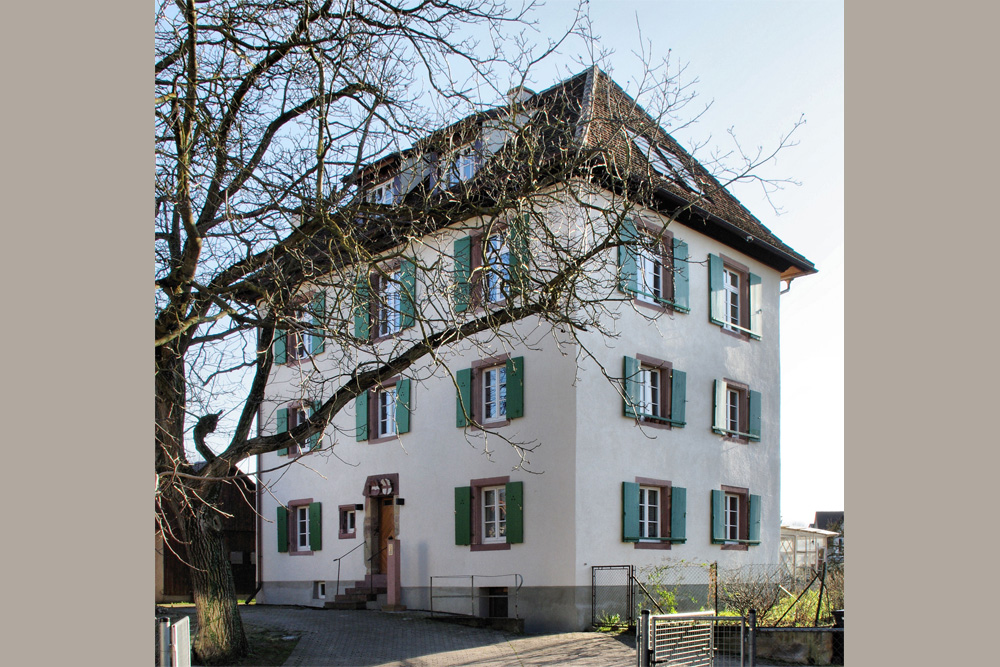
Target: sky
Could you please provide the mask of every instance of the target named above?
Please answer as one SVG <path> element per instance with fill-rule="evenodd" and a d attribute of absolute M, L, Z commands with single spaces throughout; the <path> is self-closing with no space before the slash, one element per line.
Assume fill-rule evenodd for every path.
<path fill-rule="evenodd" d="M 744 148 L 773 147 L 802 115 L 807 122 L 792 135 L 799 145 L 784 150 L 762 172 L 766 177 L 795 179 L 800 185 L 790 185 L 770 197 L 782 213 L 777 215 L 757 184 L 735 184 L 731 192 L 778 237 L 816 265 L 819 273 L 793 281 L 790 291 L 781 296 L 781 515 L 783 524 L 810 524 L 816 511 L 844 510 L 844 3 L 821 0 L 659 1 L 591 0 L 588 14 L 602 49 L 614 51 L 605 70 L 628 91 L 628 82 L 642 75 L 643 60 L 653 64 L 670 55 L 671 62 L 687 63 L 686 77 L 697 78 L 698 99 L 687 108 L 693 113 L 711 101 L 711 107 L 695 124 L 673 135 L 685 146 L 707 142 L 706 148 L 731 149 L 730 127 Z M 584 68 L 577 59 L 587 54 L 581 41 L 569 39 L 554 56 L 537 67 L 529 86 L 538 91 Z M 574 2 L 551 0 L 536 14 L 540 36 L 560 34 L 570 20 Z"/>

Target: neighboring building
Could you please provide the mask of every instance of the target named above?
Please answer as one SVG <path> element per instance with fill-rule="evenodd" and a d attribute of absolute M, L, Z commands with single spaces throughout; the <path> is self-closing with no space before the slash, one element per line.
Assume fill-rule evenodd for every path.
<path fill-rule="evenodd" d="M 223 533 L 233 574 L 237 595 L 243 597 L 253 595 L 257 586 L 256 566 L 257 544 L 256 484 L 250 477 L 233 469 L 233 482 L 223 485 L 218 505 Z M 166 543 L 162 531 L 157 531 L 155 537 L 155 603 L 192 601 L 192 588 L 188 564 L 183 561 L 184 549 L 178 538 L 179 534 L 174 518 L 165 510 L 160 514 L 170 521 L 173 536 L 167 538 L 170 543 Z M 195 468 L 200 469 L 203 463 Z"/>
<path fill-rule="evenodd" d="M 322 606 L 357 580 L 384 581 L 391 542 L 400 555 L 402 602 L 411 609 L 430 609 L 430 580 L 459 594 L 473 574 L 483 605 L 461 598 L 435 598 L 434 609 L 511 616 L 523 617 L 527 631 L 580 630 L 590 625 L 592 565 L 656 564 L 666 557 L 727 565 L 779 562 L 779 282 L 816 272 L 812 264 L 781 242 L 724 190 L 712 191 L 693 214 L 670 224 L 658 254 L 634 248 L 608 254 L 609 269 L 622 280 L 611 304 L 617 339 L 582 330 L 575 338 L 529 318 L 509 327 L 509 345 L 462 342 L 444 353 L 448 372 L 424 360 L 338 414 L 321 439 L 259 458 L 258 470 L 267 471 L 298 457 L 297 464 L 262 476 L 271 493 L 260 493 L 262 603 Z M 425 266 L 441 260 L 455 279 L 444 306 L 458 312 L 484 307 L 501 298 L 519 254 L 532 250 L 513 216 L 507 231 L 477 231 L 477 220 L 432 231 L 407 250 L 411 258 L 381 266 L 369 292 L 393 307 L 355 306 L 354 334 L 381 349 L 414 334 L 414 313 L 447 297 L 416 278 L 411 260 Z M 660 232 L 670 210 L 719 185 L 602 72 L 594 67 L 537 95 L 522 91 L 525 116 L 544 105 L 579 124 L 578 142 L 602 141 L 608 155 L 641 154 L 660 178 L 653 197 L 624 227 L 623 239 Z M 463 122 L 451 154 L 396 153 L 371 168 L 367 187 L 373 199 L 392 203 L 420 185 L 445 187 L 472 179 L 505 143 L 485 113 Z M 290 332 L 275 343 L 276 365 L 260 420 L 264 434 L 288 430 L 307 417 L 325 379 L 337 380 L 339 354 L 332 343 Z M 571 235 L 585 211 L 556 197 L 552 205 L 552 227 Z M 615 179 L 633 179 L 639 168 L 596 185 L 590 204 L 612 206 Z M 607 126 L 591 121 L 624 112 L 635 131 L 600 137 Z M 530 447 L 530 473 L 520 468 L 520 455 L 505 439 Z M 343 301 L 313 290 L 311 297 L 321 308 Z M 311 451 L 337 442 L 332 455 Z M 616 386 L 604 374 L 626 380 Z"/>
<path fill-rule="evenodd" d="M 827 540 L 828 555 L 829 562 L 843 562 L 844 556 L 844 511 L 819 511 L 815 513 L 814 523 L 810 524 L 810 527 L 832 531 L 836 533 Z"/>
<path fill-rule="evenodd" d="M 827 545 L 827 540 L 838 535 L 834 532 L 811 527 L 791 526 L 781 525 L 781 562 L 785 567 L 788 574 L 801 583 L 807 583 L 819 570 L 822 563 L 826 562 L 830 554 Z"/>

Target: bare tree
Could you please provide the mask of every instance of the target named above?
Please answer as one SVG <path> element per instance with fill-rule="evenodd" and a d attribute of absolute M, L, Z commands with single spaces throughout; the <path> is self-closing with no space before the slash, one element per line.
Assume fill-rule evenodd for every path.
<path fill-rule="evenodd" d="M 658 127 L 690 96 L 670 69 L 650 70 L 637 91 L 649 100 L 644 111 L 596 66 L 540 94 L 518 93 L 528 70 L 556 44 L 532 51 L 515 32 L 527 25 L 529 5 L 513 10 L 494 0 L 184 1 L 158 3 L 156 17 L 156 310 L 155 314 L 156 502 L 159 529 L 168 533 L 173 515 L 191 574 L 199 626 L 194 648 L 205 663 L 231 662 L 247 651 L 215 502 L 241 460 L 316 439 L 357 395 L 417 366 L 447 368 L 445 351 L 458 344 L 531 344 L 509 325 L 523 321 L 578 341 L 583 355 L 597 337 L 615 335 L 616 310 L 630 299 L 617 248 L 659 247 L 660 239 L 636 234 L 632 216 L 639 206 L 655 207 L 671 217 L 725 215 L 763 238 L 768 232 L 726 194 L 720 183 Z M 276 355 L 300 355 L 302 380 L 294 391 L 316 403 L 309 418 L 278 435 L 253 432 Z M 438 232 L 466 227 L 505 238 L 506 256 L 465 266 Z M 408 332 L 386 343 L 362 328 L 371 325 L 364 307 L 397 311 Z M 340 373 L 320 373 L 310 361 L 317 349 L 332 352 Z M 750 176 L 767 156 L 755 156 L 726 180 Z M 474 99 L 500 98 L 508 87 L 514 88 L 504 104 L 480 109 Z M 429 112 L 442 99 L 453 110 L 451 119 Z M 618 368 L 601 370 L 627 395 Z M 660 168 L 659 145 L 678 162 Z M 510 442 L 526 456 L 533 443 Z M 498 85 L 512 71 L 521 78 Z"/>

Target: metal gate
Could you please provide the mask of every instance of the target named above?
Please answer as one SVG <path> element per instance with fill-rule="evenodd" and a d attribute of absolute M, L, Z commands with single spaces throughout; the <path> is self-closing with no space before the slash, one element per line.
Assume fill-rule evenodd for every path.
<path fill-rule="evenodd" d="M 592 566 L 592 623 L 594 627 L 629 627 L 635 624 L 635 614 L 634 565 L 619 565 L 617 566 Z"/>
<path fill-rule="evenodd" d="M 750 618 L 739 616 L 715 616 L 713 612 L 705 612 L 653 615 L 643 609 L 641 620 L 637 627 L 637 650 L 639 667 L 667 666 L 672 667 L 755 667 L 754 636 L 755 617 L 751 614 Z"/>

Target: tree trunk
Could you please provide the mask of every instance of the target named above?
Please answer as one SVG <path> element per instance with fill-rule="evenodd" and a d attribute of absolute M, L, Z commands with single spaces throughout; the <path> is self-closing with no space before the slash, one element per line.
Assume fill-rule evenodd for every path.
<path fill-rule="evenodd" d="M 248 645 L 237 604 L 234 581 L 218 513 L 209 507 L 201 507 L 196 516 L 185 518 L 188 544 L 187 548 L 198 628 L 194 643 L 194 650 L 200 661 L 206 664 L 231 664 L 248 653 Z"/>

